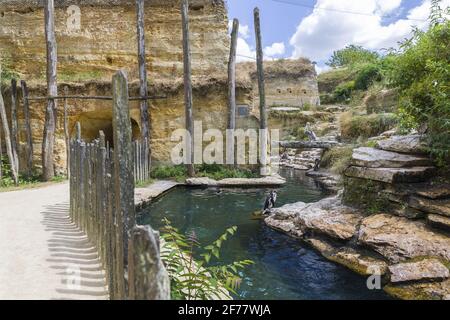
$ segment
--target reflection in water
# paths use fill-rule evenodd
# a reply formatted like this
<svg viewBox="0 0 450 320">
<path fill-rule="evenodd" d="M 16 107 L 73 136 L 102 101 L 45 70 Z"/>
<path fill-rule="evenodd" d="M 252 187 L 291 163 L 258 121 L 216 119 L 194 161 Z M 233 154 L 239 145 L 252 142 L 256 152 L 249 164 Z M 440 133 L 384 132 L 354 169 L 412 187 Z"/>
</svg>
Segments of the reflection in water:
<svg viewBox="0 0 450 320">
<path fill-rule="evenodd" d="M 238 229 L 236 235 L 224 244 L 221 258 L 223 263 L 245 259 L 250 259 L 256 262 L 242 273 L 243 282 L 236 298 L 249 299 L 383 299 L 388 297 L 381 291 L 371 291 L 366 288 L 366 279 L 355 274 L 341 266 L 331 263 L 306 245 L 298 241 L 265 226 L 262 221 L 252 219 L 252 213 L 262 208 L 265 197 L 270 189 L 229 189 L 217 190 L 187 189 L 181 188 L 171 192 L 148 207 L 141 216 L 139 223 L 149 223 L 155 228 L 162 227 L 162 218 L 168 218 L 174 226 L 186 233 L 194 231 L 202 244 L 206 245 L 217 239 L 228 227 L 236 225 Z M 313 202 L 326 196 L 316 185 L 314 181 L 298 171 L 285 170 L 281 173 L 287 178 L 287 184 L 278 190 L 277 206 L 298 201 Z"/>
</svg>

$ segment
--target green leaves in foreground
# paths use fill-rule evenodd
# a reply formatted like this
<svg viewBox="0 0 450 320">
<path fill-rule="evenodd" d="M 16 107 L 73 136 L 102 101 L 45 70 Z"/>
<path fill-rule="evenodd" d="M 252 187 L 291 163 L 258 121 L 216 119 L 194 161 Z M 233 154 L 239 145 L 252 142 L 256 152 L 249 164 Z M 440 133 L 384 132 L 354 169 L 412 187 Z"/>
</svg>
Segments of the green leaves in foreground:
<svg viewBox="0 0 450 320">
<path fill-rule="evenodd" d="M 242 280 L 238 273 L 254 262 L 250 260 L 245 260 L 233 262 L 225 265 L 220 265 L 220 254 L 223 243 L 236 233 L 237 227 L 232 227 L 211 244 L 202 248 L 194 232 L 188 235 L 184 235 L 176 228 L 172 226 L 169 220 L 164 219 L 165 226 L 162 232 L 161 256 L 171 279 L 171 293 L 173 299 L 198 300 L 231 299 L 230 293 L 236 293 Z M 194 256 L 202 257 L 197 259 Z"/>
</svg>

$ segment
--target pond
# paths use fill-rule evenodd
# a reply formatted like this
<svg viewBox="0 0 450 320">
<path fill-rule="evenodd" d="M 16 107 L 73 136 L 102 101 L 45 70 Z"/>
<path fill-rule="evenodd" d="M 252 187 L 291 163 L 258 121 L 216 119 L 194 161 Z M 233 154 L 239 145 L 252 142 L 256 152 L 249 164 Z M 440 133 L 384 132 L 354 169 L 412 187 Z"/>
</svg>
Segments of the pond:
<svg viewBox="0 0 450 320">
<path fill-rule="evenodd" d="M 139 224 L 148 224 L 157 229 L 163 226 L 162 220 L 164 217 L 169 219 L 175 227 L 186 233 L 194 231 L 202 245 L 206 245 L 217 239 L 228 227 L 237 226 L 238 232 L 222 246 L 221 258 L 223 263 L 246 259 L 251 259 L 256 263 L 250 266 L 241 274 L 243 281 L 235 299 L 389 299 L 387 295 L 379 290 L 371 291 L 366 288 L 366 279 L 337 264 L 328 261 L 306 244 L 269 228 L 260 220 L 253 220 L 251 214 L 262 207 L 265 197 L 270 189 L 197 189 L 177 188 L 153 203 L 142 212 L 139 219 Z M 291 170 L 282 170 L 281 174 L 287 179 L 287 184 L 278 190 L 277 206 L 298 201 L 309 202 L 317 201 L 327 196 L 313 180 L 305 176 L 303 172 Z"/>
</svg>

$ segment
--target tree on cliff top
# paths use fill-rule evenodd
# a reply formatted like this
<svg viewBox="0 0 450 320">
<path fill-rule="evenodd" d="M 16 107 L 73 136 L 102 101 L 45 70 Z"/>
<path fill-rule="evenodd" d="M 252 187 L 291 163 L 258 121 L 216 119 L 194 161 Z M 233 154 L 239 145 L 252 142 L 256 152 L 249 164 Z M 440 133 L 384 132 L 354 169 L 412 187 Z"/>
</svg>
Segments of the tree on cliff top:
<svg viewBox="0 0 450 320">
<path fill-rule="evenodd" d="M 332 57 L 328 60 L 327 65 L 334 68 L 352 66 L 361 63 L 375 62 L 379 57 L 379 53 L 366 49 L 361 46 L 349 45 L 343 49 L 334 51 Z"/>
</svg>

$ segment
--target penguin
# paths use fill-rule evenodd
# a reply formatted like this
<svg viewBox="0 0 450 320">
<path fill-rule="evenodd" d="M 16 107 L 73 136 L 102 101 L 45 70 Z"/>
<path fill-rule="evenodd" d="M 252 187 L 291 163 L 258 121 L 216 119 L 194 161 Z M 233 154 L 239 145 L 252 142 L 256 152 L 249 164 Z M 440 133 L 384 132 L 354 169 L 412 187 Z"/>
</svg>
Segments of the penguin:
<svg viewBox="0 0 450 320">
<path fill-rule="evenodd" d="M 305 127 L 304 131 L 305 133 L 308 137 L 310 141 L 315 141 L 317 140 L 317 136 L 316 135 L 313 131 L 311 127 L 311 124 L 308 122 Z"/>
<path fill-rule="evenodd" d="M 274 190 L 267 195 L 264 205 L 263 214 L 265 214 L 270 213 L 271 209 L 275 206 L 277 198 L 277 192 Z"/>
</svg>

